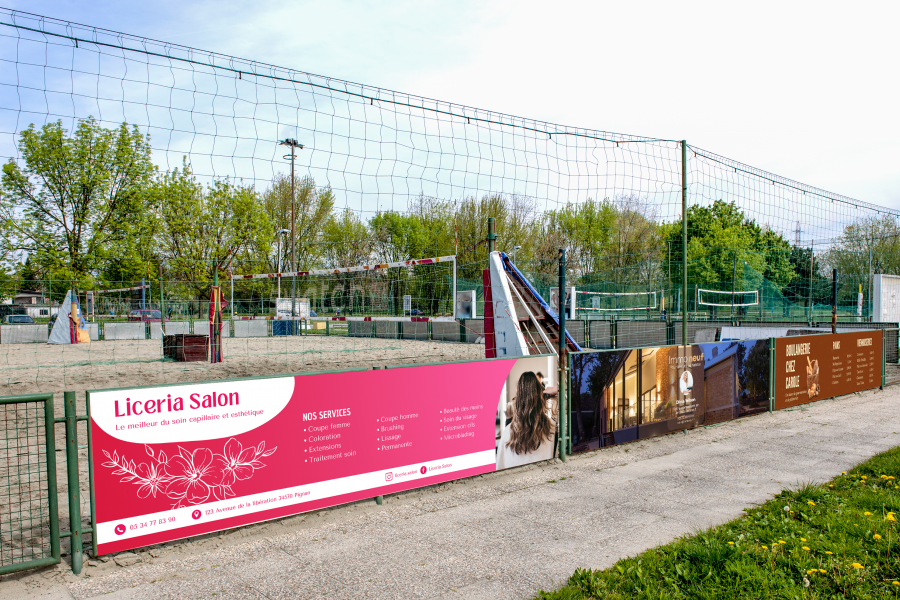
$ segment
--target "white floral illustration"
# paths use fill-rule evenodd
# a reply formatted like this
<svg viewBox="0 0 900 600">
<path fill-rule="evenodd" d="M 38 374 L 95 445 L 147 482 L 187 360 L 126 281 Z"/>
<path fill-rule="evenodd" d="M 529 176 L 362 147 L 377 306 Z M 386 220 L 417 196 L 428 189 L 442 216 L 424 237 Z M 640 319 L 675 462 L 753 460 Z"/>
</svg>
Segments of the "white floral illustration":
<svg viewBox="0 0 900 600">
<path fill-rule="evenodd" d="M 122 456 L 102 450 L 108 461 L 102 463 L 103 467 L 115 469 L 112 475 L 121 475 L 120 483 L 132 483 L 138 486 L 137 495 L 142 499 L 163 494 L 175 501 L 172 508 L 203 503 L 211 499 L 220 500 L 235 496 L 232 486 L 237 482 L 250 479 L 257 470 L 265 466 L 261 459 L 272 455 L 278 447 L 265 450 L 265 442 L 260 442 L 257 446 L 244 448 L 238 440 L 231 438 L 225 443 L 222 454 L 216 454 L 207 448 L 198 448 L 190 452 L 179 446 L 177 455 L 168 456 L 162 451 L 157 453 L 147 444 L 144 449 L 151 460 L 139 464 Z"/>
</svg>

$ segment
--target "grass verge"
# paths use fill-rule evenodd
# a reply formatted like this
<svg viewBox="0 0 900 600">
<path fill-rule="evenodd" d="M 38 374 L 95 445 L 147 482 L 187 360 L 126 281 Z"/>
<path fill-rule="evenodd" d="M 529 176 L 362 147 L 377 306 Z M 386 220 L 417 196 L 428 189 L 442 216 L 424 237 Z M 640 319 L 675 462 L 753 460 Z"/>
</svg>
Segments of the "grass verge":
<svg viewBox="0 0 900 600">
<path fill-rule="evenodd" d="M 553 592 L 539 592 L 535 598 L 540 600 L 724 598 L 749 599 L 769 598 L 802 599 L 863 598 L 900 598 L 900 446 L 876 456 L 823 485 L 805 484 L 798 489 L 784 491 L 762 506 L 747 510 L 745 516 L 723 525 L 675 541 L 620 561 L 607 570 L 577 569 L 564 587 Z"/>
</svg>

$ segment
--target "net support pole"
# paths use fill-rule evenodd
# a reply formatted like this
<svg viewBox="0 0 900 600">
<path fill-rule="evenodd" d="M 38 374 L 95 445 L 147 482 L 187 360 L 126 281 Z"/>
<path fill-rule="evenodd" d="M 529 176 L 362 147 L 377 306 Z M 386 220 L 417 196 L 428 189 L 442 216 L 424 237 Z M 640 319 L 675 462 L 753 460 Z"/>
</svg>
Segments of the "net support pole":
<svg viewBox="0 0 900 600">
<path fill-rule="evenodd" d="M 682 345 L 688 345 L 688 332 L 687 319 L 688 311 L 687 307 L 688 303 L 688 278 L 687 255 L 687 186 L 687 168 L 686 163 L 687 159 L 686 144 L 686 140 L 681 140 L 682 168 L 682 261 L 683 267 L 682 280 L 682 287 L 683 291 L 682 296 Z"/>
<path fill-rule="evenodd" d="M 832 333 L 835 334 L 836 332 L 836 319 L 837 297 L 837 269 L 833 269 L 832 292 Z"/>
<path fill-rule="evenodd" d="M 455 255 L 453 259 L 452 282 L 452 295 L 451 297 L 452 315 L 454 319 L 457 317 L 457 304 L 456 300 L 457 290 L 457 260 Z M 473 306 L 475 306 L 476 298 L 473 298 Z"/>
<path fill-rule="evenodd" d="M 566 462 L 566 440 L 567 430 L 566 426 L 568 417 L 566 406 L 566 352 L 567 348 L 565 322 L 566 314 L 565 289 L 565 248 L 560 248 L 559 253 L 559 272 L 558 276 L 559 294 L 559 328 L 558 357 L 559 383 L 558 387 L 559 413 L 559 454 L 561 461 Z"/>
<path fill-rule="evenodd" d="M 810 246 L 810 261 L 809 274 L 808 297 L 808 323 L 810 327 L 812 326 L 813 316 L 813 296 L 812 292 L 813 282 L 814 253 L 813 246 Z"/>
<path fill-rule="evenodd" d="M 159 266 L 160 297 L 161 326 L 163 338 L 166 334 L 166 309 L 165 302 L 163 278 L 162 263 L 160 263 Z"/>
<path fill-rule="evenodd" d="M 77 575 L 81 573 L 83 560 L 80 495 L 79 480 L 76 407 L 75 408 L 76 393 L 67 391 L 64 394 L 64 416 L 66 440 L 67 480 L 67 491 L 69 512 L 70 546 L 71 563 L 73 573 Z"/>
<path fill-rule="evenodd" d="M 495 238 L 496 240 L 495 231 L 495 219 L 492 217 L 488 217 L 488 234 L 487 238 L 489 250 L 489 252 L 493 252 L 495 249 Z"/>
</svg>

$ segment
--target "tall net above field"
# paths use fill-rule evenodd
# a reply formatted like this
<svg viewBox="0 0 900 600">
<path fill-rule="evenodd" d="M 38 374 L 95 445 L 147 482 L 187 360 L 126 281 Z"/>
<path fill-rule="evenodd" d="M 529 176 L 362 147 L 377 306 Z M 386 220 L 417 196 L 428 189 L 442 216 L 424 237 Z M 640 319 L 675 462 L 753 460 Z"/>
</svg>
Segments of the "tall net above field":
<svg viewBox="0 0 900 600">
<path fill-rule="evenodd" d="M 489 217 L 496 221 L 495 249 L 506 252 L 545 299 L 557 282 L 557 251 L 566 248 L 568 284 L 580 291 L 571 325 L 579 342 L 606 347 L 680 341 L 680 321 L 813 321 L 830 318 L 832 270 L 837 268 L 839 319 L 870 319 L 873 273 L 900 274 L 900 212 L 848 198 L 756 169 L 684 142 L 560 125 L 388 90 L 45 17 L 0 8 L 0 158 L 5 164 L 0 207 L 0 294 L 5 301 L 31 293 L 49 298 L 48 314 L 38 314 L 38 328 L 70 289 L 99 290 L 149 285 L 138 306 L 161 311 L 164 321 L 128 325 L 121 311 L 137 302 L 124 291 L 95 297 L 98 345 L 111 365 L 130 364 L 116 384 L 127 385 L 127 372 L 166 374 L 155 334 L 202 331 L 214 282 L 225 290 L 227 305 L 224 370 L 236 374 L 480 357 L 484 308 L 482 273 L 487 264 Z M 311 272 L 456 255 L 457 278 L 450 278 L 443 263 L 424 273 L 417 267 L 372 274 L 298 276 L 293 294 L 321 318 L 431 319 L 433 323 L 330 324 L 322 339 L 311 339 L 264 320 L 278 315 L 279 302 L 291 297 L 290 278 L 236 280 L 232 303 L 229 274 L 266 274 L 292 270 Z M 458 291 L 475 291 L 474 318 L 438 323 L 455 313 L 452 280 Z M 759 304 L 722 302 L 739 292 L 757 292 Z M 55 372 L 80 376 L 89 356 Z M 184 375 L 203 379 L 214 371 L 176 365 Z M 99 174 L 88 182 L 59 174 L 74 171 Z M 139 342 L 153 348 L 145 356 L 130 346 Z M 9 339 L 39 339 L 46 329 Z M 10 365 L 30 353 L 19 346 Z M 13 383 L 23 371 L 12 370 L 5 379 Z M 862 314 L 856 310 L 860 285 L 863 291 Z"/>
</svg>

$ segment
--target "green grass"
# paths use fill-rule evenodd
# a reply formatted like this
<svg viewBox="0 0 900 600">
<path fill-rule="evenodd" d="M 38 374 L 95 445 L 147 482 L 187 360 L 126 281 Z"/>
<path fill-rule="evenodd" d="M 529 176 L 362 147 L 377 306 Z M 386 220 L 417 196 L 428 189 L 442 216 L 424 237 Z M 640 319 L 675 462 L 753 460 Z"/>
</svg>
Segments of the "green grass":
<svg viewBox="0 0 900 600">
<path fill-rule="evenodd" d="M 824 485 L 804 485 L 796 490 L 784 491 L 761 507 L 746 510 L 746 516 L 725 524 L 675 541 L 621 561 L 605 571 L 577 569 L 564 588 L 551 592 L 539 592 L 535 599 L 548 600 L 623 599 L 732 598 L 834 599 L 839 598 L 900 598 L 900 446 L 876 456 Z"/>
</svg>

